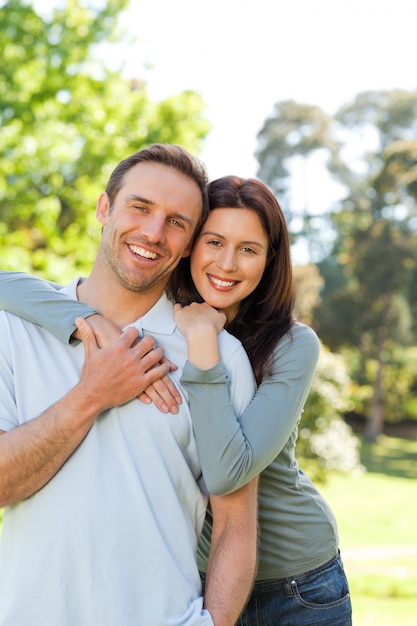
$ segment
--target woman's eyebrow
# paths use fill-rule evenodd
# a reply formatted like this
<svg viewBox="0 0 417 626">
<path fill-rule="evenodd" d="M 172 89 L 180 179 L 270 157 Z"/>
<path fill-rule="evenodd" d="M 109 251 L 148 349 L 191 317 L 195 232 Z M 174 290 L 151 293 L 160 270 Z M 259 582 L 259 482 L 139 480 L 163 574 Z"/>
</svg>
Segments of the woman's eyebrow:
<svg viewBox="0 0 417 626">
<path fill-rule="evenodd" d="M 209 235 L 214 236 L 218 238 L 224 239 L 225 237 L 222 235 L 214 231 L 208 230 L 202 230 L 201 233 L 201 235 Z"/>
<path fill-rule="evenodd" d="M 213 236 L 219 239 L 224 239 L 227 238 L 223 235 L 214 231 L 206 230 L 202 230 L 201 232 L 201 236 Z M 255 245 L 259 247 L 264 248 L 264 246 L 261 242 L 254 240 L 243 240 L 239 242 L 240 244 L 251 245 Z"/>
</svg>

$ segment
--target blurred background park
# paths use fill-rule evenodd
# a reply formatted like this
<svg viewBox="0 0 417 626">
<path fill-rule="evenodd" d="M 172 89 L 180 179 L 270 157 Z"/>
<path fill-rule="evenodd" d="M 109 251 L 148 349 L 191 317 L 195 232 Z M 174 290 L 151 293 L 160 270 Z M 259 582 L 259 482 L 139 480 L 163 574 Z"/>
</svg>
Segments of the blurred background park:
<svg viewBox="0 0 417 626">
<path fill-rule="evenodd" d="M 417 78 L 414 67 L 414 32 L 417 14 L 415 0 L 345 2 L 297 0 L 284 4 L 273 0 L 243 1 L 97 0 L 0 1 L 0 269 L 25 271 L 62 283 L 91 269 L 100 234 L 94 215 L 95 202 L 116 162 L 152 142 L 179 143 L 204 160 L 211 178 L 232 173 L 260 178 L 274 191 L 285 212 L 291 234 L 299 319 L 314 327 L 322 342 L 321 359 L 300 427 L 299 462 L 322 486 L 338 517 L 343 551 L 352 588 L 355 626 L 412 625 L 417 614 L 417 495 Z"/>
</svg>

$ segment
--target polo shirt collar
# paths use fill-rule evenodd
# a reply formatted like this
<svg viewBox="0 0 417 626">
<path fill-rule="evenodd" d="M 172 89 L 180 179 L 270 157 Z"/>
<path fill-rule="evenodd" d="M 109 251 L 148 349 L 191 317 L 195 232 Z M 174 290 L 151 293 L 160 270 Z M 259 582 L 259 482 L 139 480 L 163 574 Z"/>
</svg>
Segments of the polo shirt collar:
<svg viewBox="0 0 417 626">
<path fill-rule="evenodd" d="M 136 327 L 142 335 L 145 330 L 148 334 L 156 333 L 170 335 L 175 331 L 176 325 L 173 310 L 173 305 L 164 292 L 155 304 L 146 314 L 131 325 Z M 76 289 L 79 281 L 83 279 L 79 277 L 75 279 L 66 287 L 62 291 L 72 298 L 77 300 Z"/>
<path fill-rule="evenodd" d="M 173 313 L 173 305 L 164 292 L 160 298 L 150 310 L 141 318 L 134 323 L 134 326 L 138 328 L 141 333 L 145 331 L 150 334 L 156 333 L 169 335 L 173 333 L 176 327 L 175 320 Z"/>
</svg>

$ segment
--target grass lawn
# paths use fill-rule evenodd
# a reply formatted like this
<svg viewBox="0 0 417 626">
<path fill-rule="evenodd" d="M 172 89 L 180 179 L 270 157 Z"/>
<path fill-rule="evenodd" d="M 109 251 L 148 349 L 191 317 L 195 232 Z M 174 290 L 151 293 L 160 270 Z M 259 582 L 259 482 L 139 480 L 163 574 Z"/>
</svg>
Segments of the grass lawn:
<svg viewBox="0 0 417 626">
<path fill-rule="evenodd" d="M 360 476 L 332 474 L 321 490 L 332 506 L 338 520 L 342 554 L 350 584 L 352 596 L 354 626 L 415 626 L 417 618 L 417 493 L 417 442 L 394 438 L 382 437 L 377 445 L 362 444 L 362 462 L 367 470 Z"/>
</svg>

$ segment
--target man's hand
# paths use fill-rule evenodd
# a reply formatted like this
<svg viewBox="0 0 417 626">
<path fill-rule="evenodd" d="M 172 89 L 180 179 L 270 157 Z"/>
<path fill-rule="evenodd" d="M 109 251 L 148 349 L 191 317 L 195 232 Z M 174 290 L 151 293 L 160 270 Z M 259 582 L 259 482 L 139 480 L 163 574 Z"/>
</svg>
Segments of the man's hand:
<svg viewBox="0 0 417 626">
<path fill-rule="evenodd" d="M 160 411 L 165 413 L 170 412 L 174 414 L 178 413 L 178 406 L 182 401 L 181 396 L 172 380 L 166 374 L 157 380 L 149 385 L 145 391 L 138 396 L 141 401 L 146 404 L 154 403 Z M 123 332 L 117 325 L 98 314 L 87 317 L 87 322 L 93 329 L 97 345 L 101 348 L 105 348 L 111 345 L 119 339 Z M 88 332 L 81 319 L 79 319 L 75 322 L 79 324 L 74 334 L 75 337 L 82 340 L 82 336 Z M 164 357 L 157 365 L 168 364 L 170 372 L 176 370 L 177 366 Z M 164 369 L 159 369 L 158 372 L 162 373 Z"/>
<path fill-rule="evenodd" d="M 84 342 L 85 360 L 82 370 L 79 384 L 90 399 L 92 403 L 97 403 L 98 412 L 117 405 L 123 404 L 142 394 L 146 388 L 165 376 L 170 369 L 170 362 L 163 358 L 164 353 L 161 347 L 155 347 L 155 340 L 151 337 L 145 337 L 139 340 L 137 328 L 131 327 L 127 328 L 113 343 L 103 349 L 99 347 L 93 328 L 85 319 L 77 318 L 76 323 L 80 339 Z"/>
</svg>

